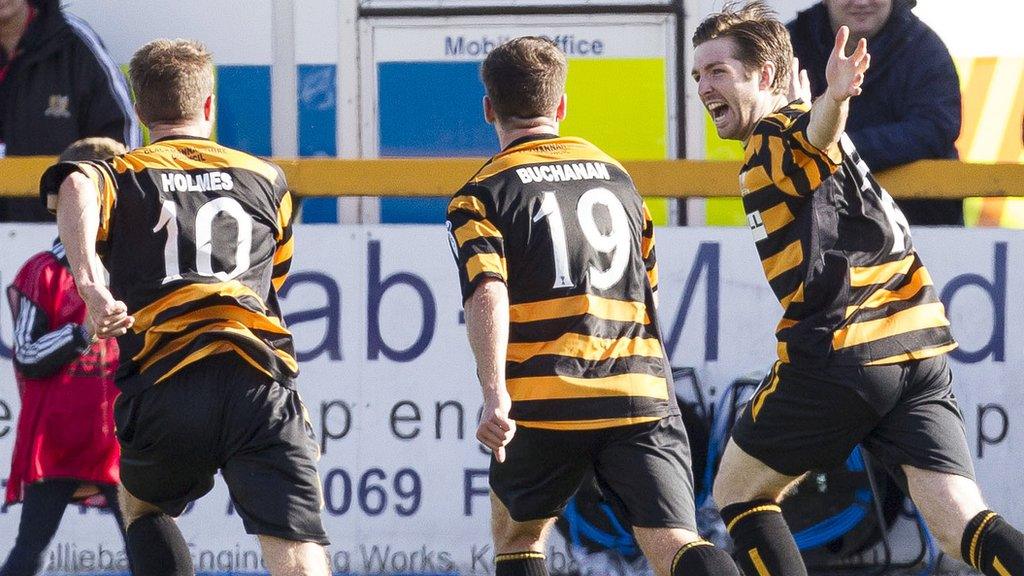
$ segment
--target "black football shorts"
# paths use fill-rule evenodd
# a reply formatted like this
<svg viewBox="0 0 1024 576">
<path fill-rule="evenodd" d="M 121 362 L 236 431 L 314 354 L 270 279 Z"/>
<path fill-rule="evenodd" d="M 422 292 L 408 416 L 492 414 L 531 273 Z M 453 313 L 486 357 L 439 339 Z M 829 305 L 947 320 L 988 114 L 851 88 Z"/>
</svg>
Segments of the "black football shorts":
<svg viewBox="0 0 1024 576">
<path fill-rule="evenodd" d="M 321 519 L 322 498 L 321 485 L 316 466 L 320 454 L 308 417 L 297 391 L 276 382 L 233 354 L 225 352 L 189 365 L 163 382 L 130 396 L 121 395 L 115 405 L 115 417 L 121 448 L 121 481 L 129 493 L 175 517 L 181 514 L 189 503 L 208 493 L 214 485 L 214 475 L 220 470 L 247 533 L 305 542 L 329 544 Z"/>
<path fill-rule="evenodd" d="M 906 491 L 906 480 L 901 465 L 954 474 L 973 479 L 974 473 L 962 417 L 952 390 L 952 375 L 943 354 L 935 357 L 889 365 L 808 367 L 777 362 L 740 416 L 733 430 L 733 438 L 740 448 L 782 474 L 796 476 L 811 470 L 829 469 L 841 465 L 857 444 L 861 444 L 884 465 Z"/>
<path fill-rule="evenodd" d="M 696 530 L 690 453 L 686 433 L 679 415 L 674 414 L 653 422 L 593 430 L 553 430 L 519 427 L 506 448 L 506 461 L 500 464 L 492 455 L 490 470 L 490 487 L 516 522 L 558 517 L 589 471 L 593 472 L 606 497 L 617 500 L 632 526 L 654 528 L 669 527 Z"/>
</svg>

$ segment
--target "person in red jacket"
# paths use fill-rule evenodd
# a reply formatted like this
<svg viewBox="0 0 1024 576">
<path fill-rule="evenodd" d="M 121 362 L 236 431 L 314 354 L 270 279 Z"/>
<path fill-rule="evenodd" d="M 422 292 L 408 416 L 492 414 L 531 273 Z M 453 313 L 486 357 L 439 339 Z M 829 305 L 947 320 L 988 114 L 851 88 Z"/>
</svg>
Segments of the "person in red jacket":
<svg viewBox="0 0 1024 576">
<path fill-rule="evenodd" d="M 119 449 L 114 432 L 113 405 L 118 392 L 113 380 L 118 361 L 118 349 L 115 339 L 97 340 L 75 285 L 62 244 L 57 239 L 50 250 L 34 255 L 23 266 L 6 291 L 14 320 L 14 364 L 21 403 L 10 474 L 6 490 L 6 504 L 23 503 L 16 542 L 0 572 L 0 576 L 29 576 L 39 573 L 46 550 L 56 532 L 67 505 L 75 501 L 112 510 L 122 536 L 125 529 L 118 509 Z M 88 138 L 74 143 L 61 156 L 61 160 L 101 159 L 124 152 L 124 146 L 110 138 Z"/>
</svg>

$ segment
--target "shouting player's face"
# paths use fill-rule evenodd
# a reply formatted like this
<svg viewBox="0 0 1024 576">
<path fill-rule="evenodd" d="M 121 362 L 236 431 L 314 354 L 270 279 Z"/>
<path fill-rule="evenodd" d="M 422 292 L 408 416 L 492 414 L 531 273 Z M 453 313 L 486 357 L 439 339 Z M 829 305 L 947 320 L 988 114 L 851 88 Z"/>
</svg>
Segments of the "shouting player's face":
<svg viewBox="0 0 1024 576">
<path fill-rule="evenodd" d="M 720 37 L 702 43 L 695 48 L 693 76 L 698 85 L 698 93 L 702 103 L 708 111 L 721 139 L 746 140 L 761 117 L 757 114 L 765 91 L 759 88 L 759 74 L 748 71 L 741 61 L 736 58 L 736 44 L 732 38 Z"/>
</svg>

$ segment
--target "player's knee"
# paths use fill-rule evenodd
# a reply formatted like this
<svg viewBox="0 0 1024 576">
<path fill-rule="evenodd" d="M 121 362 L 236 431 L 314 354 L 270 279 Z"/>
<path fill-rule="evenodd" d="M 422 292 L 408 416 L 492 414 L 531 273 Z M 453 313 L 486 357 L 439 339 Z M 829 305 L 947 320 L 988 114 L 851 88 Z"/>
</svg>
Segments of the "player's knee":
<svg viewBox="0 0 1024 576">
<path fill-rule="evenodd" d="M 736 492 L 728 477 L 720 471 L 715 478 L 712 489 L 712 497 L 719 508 L 744 501 L 742 498 L 737 497 Z"/>
<path fill-rule="evenodd" d="M 688 548 L 693 544 L 703 542 L 700 537 L 695 531 L 678 528 L 649 528 L 633 526 L 635 539 L 657 575 L 666 575 L 672 573 L 672 567 L 681 550 Z"/>
<path fill-rule="evenodd" d="M 272 576 L 326 576 L 330 573 L 325 548 L 318 543 L 284 539 L 260 534 L 259 539 L 264 560 Z"/>
<path fill-rule="evenodd" d="M 712 487 L 712 494 L 715 502 L 720 508 L 733 504 L 764 500 L 778 500 L 785 491 L 797 478 L 781 475 L 759 461 L 743 452 L 732 443 L 724 455 Z"/>
<path fill-rule="evenodd" d="M 517 522 L 507 516 L 492 522 L 492 531 L 496 554 L 531 551 L 541 551 L 544 533 L 547 521 L 537 521 Z"/>
<path fill-rule="evenodd" d="M 492 491 L 491 496 L 491 530 L 496 553 L 500 554 L 505 553 L 532 551 L 541 551 L 545 531 L 553 524 L 553 518 L 539 520 L 517 521 L 513 517 L 505 505 Z"/>
<path fill-rule="evenodd" d="M 541 549 L 542 530 L 529 525 L 530 523 L 512 523 L 505 530 L 495 531 L 494 536 L 495 550 L 500 553 L 528 551 Z"/>
<path fill-rule="evenodd" d="M 159 514 L 163 511 L 154 505 L 141 500 L 131 495 L 128 491 L 121 487 L 119 492 L 120 510 L 126 528 L 137 520 L 146 516 Z"/>
<path fill-rule="evenodd" d="M 712 489 L 712 494 L 715 504 L 720 508 L 734 504 L 756 500 L 774 499 L 777 494 L 770 494 L 757 488 L 757 483 L 749 475 L 739 476 L 724 463 L 716 476 Z"/>
</svg>

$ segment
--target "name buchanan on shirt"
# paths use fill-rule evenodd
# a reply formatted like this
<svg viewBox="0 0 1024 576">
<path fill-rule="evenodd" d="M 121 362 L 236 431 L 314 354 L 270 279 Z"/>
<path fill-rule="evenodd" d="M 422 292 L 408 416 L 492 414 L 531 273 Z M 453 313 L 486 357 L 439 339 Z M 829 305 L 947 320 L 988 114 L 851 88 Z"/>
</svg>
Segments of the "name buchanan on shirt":
<svg viewBox="0 0 1024 576">
<path fill-rule="evenodd" d="M 516 173 L 523 183 L 542 182 L 557 182 L 594 179 L 611 180 L 607 165 L 600 162 L 586 162 L 584 163 L 562 164 L 531 166 L 516 169 Z"/>
</svg>

